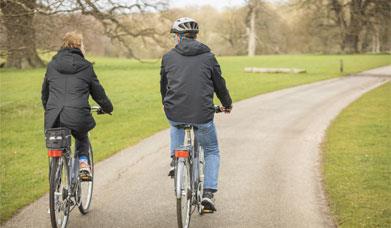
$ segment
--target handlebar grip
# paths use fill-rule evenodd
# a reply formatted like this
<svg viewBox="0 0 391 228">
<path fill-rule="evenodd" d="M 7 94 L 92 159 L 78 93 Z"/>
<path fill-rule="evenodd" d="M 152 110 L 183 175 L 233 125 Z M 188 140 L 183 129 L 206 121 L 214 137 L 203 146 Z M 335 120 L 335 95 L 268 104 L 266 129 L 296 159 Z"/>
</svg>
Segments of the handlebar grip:
<svg viewBox="0 0 391 228">
<path fill-rule="evenodd" d="M 91 106 L 91 111 L 97 111 L 101 110 L 101 107 L 99 106 Z"/>
<path fill-rule="evenodd" d="M 95 112 L 98 114 L 96 115 L 100 115 L 107 114 L 112 115 L 111 113 L 107 113 L 103 111 L 103 109 L 99 106 L 92 106 L 91 108 L 91 112 Z"/>
</svg>

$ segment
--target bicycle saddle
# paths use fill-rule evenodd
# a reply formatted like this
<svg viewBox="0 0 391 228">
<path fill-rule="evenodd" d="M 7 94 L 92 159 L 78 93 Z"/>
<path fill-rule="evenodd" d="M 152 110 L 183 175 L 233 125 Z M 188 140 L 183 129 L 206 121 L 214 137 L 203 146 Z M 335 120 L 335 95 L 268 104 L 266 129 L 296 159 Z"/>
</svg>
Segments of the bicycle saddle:
<svg viewBox="0 0 391 228">
<path fill-rule="evenodd" d="M 176 128 L 183 129 L 193 128 L 197 129 L 197 127 L 193 125 L 189 124 L 178 124 L 180 125 L 175 125 Z"/>
</svg>

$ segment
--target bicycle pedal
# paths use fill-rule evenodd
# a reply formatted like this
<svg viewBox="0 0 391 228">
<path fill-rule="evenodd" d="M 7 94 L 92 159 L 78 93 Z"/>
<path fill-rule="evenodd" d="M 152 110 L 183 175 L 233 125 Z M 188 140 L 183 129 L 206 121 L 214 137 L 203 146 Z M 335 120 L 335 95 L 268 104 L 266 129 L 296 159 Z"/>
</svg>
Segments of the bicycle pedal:
<svg viewBox="0 0 391 228">
<path fill-rule="evenodd" d="M 216 212 L 214 210 L 206 209 L 202 209 L 202 214 L 210 214 Z"/>
<path fill-rule="evenodd" d="M 175 170 L 173 169 L 169 171 L 168 176 L 171 177 L 172 180 L 175 176 Z"/>
<path fill-rule="evenodd" d="M 79 176 L 81 181 L 85 182 L 92 181 L 92 177 L 88 175 L 84 174 L 80 174 Z"/>
<path fill-rule="evenodd" d="M 82 182 L 88 182 L 92 181 L 92 177 L 86 176 L 80 178 Z"/>
</svg>

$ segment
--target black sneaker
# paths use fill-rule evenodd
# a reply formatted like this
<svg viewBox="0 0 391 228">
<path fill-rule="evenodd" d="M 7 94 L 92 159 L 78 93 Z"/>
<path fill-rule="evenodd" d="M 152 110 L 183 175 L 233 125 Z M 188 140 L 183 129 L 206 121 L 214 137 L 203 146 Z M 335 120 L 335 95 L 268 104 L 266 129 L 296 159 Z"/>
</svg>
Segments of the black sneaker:
<svg viewBox="0 0 391 228">
<path fill-rule="evenodd" d="M 171 163 L 170 164 L 170 169 L 168 175 L 169 177 L 174 178 L 175 174 L 175 159 L 172 159 Z"/>
<path fill-rule="evenodd" d="M 203 207 L 203 213 L 212 213 L 216 210 L 214 202 L 213 195 L 212 191 L 208 190 L 204 190 L 203 197 L 201 203 Z"/>
</svg>

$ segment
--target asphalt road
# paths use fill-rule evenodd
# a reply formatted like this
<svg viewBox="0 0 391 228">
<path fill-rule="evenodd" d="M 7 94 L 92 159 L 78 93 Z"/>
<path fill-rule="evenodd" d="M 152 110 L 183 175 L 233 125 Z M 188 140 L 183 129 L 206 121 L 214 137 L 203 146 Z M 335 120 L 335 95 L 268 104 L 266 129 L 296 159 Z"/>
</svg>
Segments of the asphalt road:
<svg viewBox="0 0 391 228">
<path fill-rule="evenodd" d="M 195 214 L 192 218 L 191 227 L 241 227 L 245 228 L 272 227 L 334 227 L 333 222 L 329 215 L 322 188 L 320 170 L 320 146 L 326 129 L 334 117 L 345 107 L 364 93 L 382 84 L 391 79 L 391 66 L 359 74 L 355 76 L 339 78 L 287 89 L 259 96 L 236 103 L 231 115 L 222 114 L 216 116 L 216 120 L 221 151 L 221 167 L 219 191 L 216 195 L 217 213 L 201 216 Z M 72 212 L 69 227 L 149 227 L 167 228 L 176 227 L 175 203 L 173 181 L 166 176 L 169 167 L 168 146 L 168 131 L 162 131 L 100 163 L 96 167 L 96 175 L 92 209 L 88 215 L 83 216 L 76 210 Z M 7 227 L 49 227 L 48 198 L 44 196 L 36 202 L 25 208 L 3 226 Z"/>
</svg>

